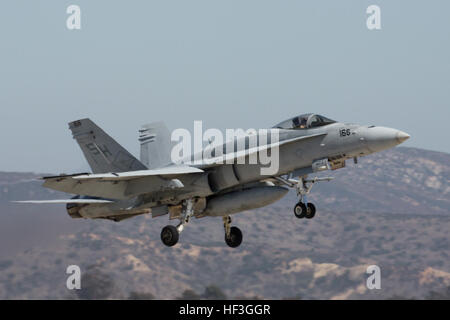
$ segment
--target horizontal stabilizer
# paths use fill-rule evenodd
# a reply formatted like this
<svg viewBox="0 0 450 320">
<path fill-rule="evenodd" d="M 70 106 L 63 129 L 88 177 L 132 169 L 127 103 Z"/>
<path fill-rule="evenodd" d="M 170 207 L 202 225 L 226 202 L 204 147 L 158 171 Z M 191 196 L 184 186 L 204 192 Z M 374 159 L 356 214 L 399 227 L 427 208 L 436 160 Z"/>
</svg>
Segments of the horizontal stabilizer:
<svg viewBox="0 0 450 320">
<path fill-rule="evenodd" d="M 185 175 L 194 175 L 203 174 L 204 171 L 198 168 L 180 165 L 182 166 L 171 166 L 158 169 L 148 170 L 142 170 L 126 172 L 97 174 L 86 174 L 64 175 L 41 178 L 46 181 L 42 186 L 55 190 L 73 194 L 110 199 L 128 199 L 141 194 L 177 189 L 185 187 L 178 178 Z"/>
</svg>

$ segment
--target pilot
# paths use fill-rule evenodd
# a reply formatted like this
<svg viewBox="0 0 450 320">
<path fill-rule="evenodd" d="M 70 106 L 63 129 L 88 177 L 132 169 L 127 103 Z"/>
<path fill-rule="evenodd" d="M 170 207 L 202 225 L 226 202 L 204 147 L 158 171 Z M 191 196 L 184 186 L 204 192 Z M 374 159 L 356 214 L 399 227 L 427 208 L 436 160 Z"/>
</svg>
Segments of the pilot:
<svg viewBox="0 0 450 320">
<path fill-rule="evenodd" d="M 301 118 L 301 120 L 299 128 L 301 129 L 306 128 L 307 120 L 306 118 Z"/>
<path fill-rule="evenodd" d="M 303 117 L 302 118 L 298 117 L 294 117 L 296 118 L 292 119 L 293 123 L 293 128 L 297 128 L 302 129 L 306 128 L 307 120 L 307 119 Z"/>
</svg>

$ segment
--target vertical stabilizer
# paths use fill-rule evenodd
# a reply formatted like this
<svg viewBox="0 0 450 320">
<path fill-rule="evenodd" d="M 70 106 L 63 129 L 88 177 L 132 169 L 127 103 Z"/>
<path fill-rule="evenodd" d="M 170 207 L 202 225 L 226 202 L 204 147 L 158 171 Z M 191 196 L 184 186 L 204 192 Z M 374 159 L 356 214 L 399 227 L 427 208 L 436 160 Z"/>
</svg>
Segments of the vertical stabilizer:
<svg viewBox="0 0 450 320">
<path fill-rule="evenodd" d="M 156 122 L 144 125 L 139 131 L 139 139 L 141 146 L 140 158 L 142 163 L 146 165 L 149 169 L 153 169 L 165 166 L 171 163 L 170 155 L 172 146 L 170 132 L 163 122 Z"/>
<path fill-rule="evenodd" d="M 89 119 L 82 119 L 69 123 L 69 127 L 72 132 L 74 138 L 78 143 L 85 157 L 91 168 L 93 173 L 120 172 L 142 170 L 148 169 L 143 164 L 107 134 L 92 121 Z"/>
</svg>

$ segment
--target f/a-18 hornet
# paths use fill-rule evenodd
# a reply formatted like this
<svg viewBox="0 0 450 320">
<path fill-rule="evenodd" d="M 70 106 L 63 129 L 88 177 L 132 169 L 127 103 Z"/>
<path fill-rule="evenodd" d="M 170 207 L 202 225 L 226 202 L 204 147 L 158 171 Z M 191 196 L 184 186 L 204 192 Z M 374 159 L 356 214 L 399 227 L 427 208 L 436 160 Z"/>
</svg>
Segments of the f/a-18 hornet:
<svg viewBox="0 0 450 320">
<path fill-rule="evenodd" d="M 141 156 L 139 161 L 88 118 L 69 123 L 69 127 L 92 170 L 88 173 L 43 177 L 44 187 L 76 195 L 70 200 L 22 201 L 30 203 L 65 203 L 69 215 L 73 218 L 107 219 L 118 221 L 143 214 L 150 214 L 154 217 L 168 215 L 170 220 L 175 219 L 180 221 L 177 226 L 168 225 L 161 230 L 161 241 L 168 246 L 173 246 L 179 241 L 179 236 L 192 217 L 223 217 L 226 245 L 237 248 L 242 242 L 242 234 L 239 228 L 231 225 L 231 214 L 266 206 L 280 199 L 292 188 L 296 190 L 299 200 L 294 206 L 295 217 L 310 219 L 315 216 L 316 209 L 313 203 L 307 201 L 307 195 L 315 182 L 333 179 L 329 177 L 307 178 L 312 174 L 325 170 L 334 170 L 345 167 L 346 160 L 353 158 L 356 164 L 358 157 L 394 147 L 409 138 L 408 134 L 392 128 L 341 123 L 317 114 L 304 114 L 284 121 L 267 130 L 263 140 L 260 132 L 255 134 L 242 137 L 234 137 L 230 144 L 243 146 L 242 151 L 229 153 L 227 147 L 228 141 L 212 146 L 206 161 L 193 161 L 195 154 L 177 163 L 171 160 L 172 140 L 168 129 L 160 122 L 143 126 L 140 131 Z M 278 152 L 278 171 L 269 175 L 261 173 L 267 164 L 247 161 L 259 151 L 276 147 Z M 278 135 L 276 141 L 267 138 L 274 132 Z M 256 147 L 250 144 L 256 140 Z"/>
</svg>

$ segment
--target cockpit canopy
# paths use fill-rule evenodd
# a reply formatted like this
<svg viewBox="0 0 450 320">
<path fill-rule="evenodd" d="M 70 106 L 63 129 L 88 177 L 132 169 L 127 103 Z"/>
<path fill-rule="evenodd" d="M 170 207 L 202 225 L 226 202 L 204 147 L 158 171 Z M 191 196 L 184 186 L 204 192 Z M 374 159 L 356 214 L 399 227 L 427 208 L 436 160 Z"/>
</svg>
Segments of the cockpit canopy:
<svg viewBox="0 0 450 320">
<path fill-rule="evenodd" d="M 307 129 L 314 128 L 331 124 L 337 122 L 320 115 L 316 114 L 309 113 L 307 114 L 303 114 L 277 124 L 274 128 L 285 129 Z"/>
</svg>

